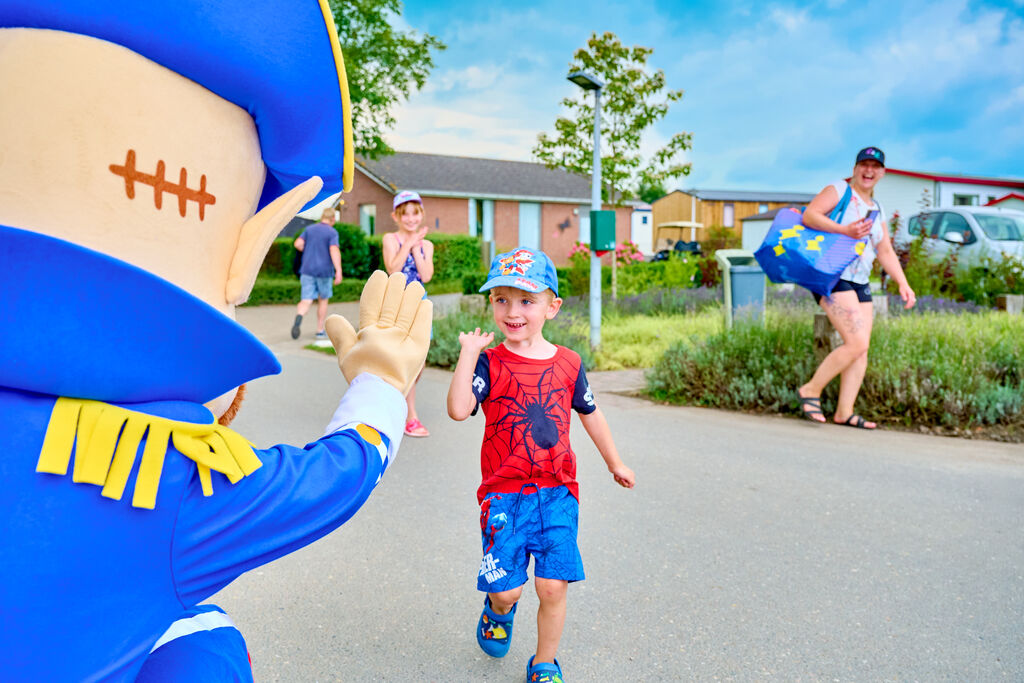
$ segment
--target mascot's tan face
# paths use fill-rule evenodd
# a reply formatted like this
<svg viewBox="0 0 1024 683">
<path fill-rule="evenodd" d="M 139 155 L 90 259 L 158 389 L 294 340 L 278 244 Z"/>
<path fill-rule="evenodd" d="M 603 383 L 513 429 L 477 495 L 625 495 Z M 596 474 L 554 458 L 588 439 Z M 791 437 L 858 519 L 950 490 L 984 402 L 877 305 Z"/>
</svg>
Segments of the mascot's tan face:
<svg viewBox="0 0 1024 683">
<path fill-rule="evenodd" d="M 123 47 L 94 38 L 57 31 L 30 29 L 0 29 L 0 110 L 0 223 L 57 237 L 134 264 L 185 289 L 229 316 L 247 297 L 268 246 L 284 224 L 319 191 L 321 179 L 311 178 L 255 214 L 265 175 L 256 128 L 247 112 L 199 85 Z M 117 305 L 117 290 L 111 289 L 111 305 Z M 234 391 L 218 400 L 229 405 Z"/>
<path fill-rule="evenodd" d="M 319 189 L 319 178 L 303 184 L 253 218 L 266 174 L 255 127 L 250 114 L 199 85 L 120 46 L 93 38 L 57 31 L 29 29 L 0 29 L 0 88 L 9 95 L 0 99 L 0 223 L 57 237 L 127 261 L 172 282 L 228 314 L 246 298 L 269 243 L 288 219 Z"/>
</svg>

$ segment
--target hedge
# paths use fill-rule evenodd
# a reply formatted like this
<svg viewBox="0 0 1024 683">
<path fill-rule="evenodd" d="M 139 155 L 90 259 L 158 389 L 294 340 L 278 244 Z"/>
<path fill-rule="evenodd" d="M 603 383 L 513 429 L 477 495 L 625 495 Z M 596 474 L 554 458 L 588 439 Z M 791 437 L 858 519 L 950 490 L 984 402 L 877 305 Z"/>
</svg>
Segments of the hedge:
<svg viewBox="0 0 1024 683">
<path fill-rule="evenodd" d="M 479 238 L 463 235 L 452 235 L 436 232 L 428 237 L 434 245 L 434 280 L 459 280 L 467 273 L 481 272 L 485 270 L 481 261 L 481 243 Z M 375 269 L 383 269 L 382 244 L 382 235 L 366 236 L 358 225 L 339 223 L 334 226 L 338 232 L 344 275 L 348 277 L 366 279 Z M 260 273 L 269 276 L 294 277 L 292 268 L 296 254 L 294 243 L 295 238 L 284 237 L 275 239 L 261 266 Z"/>
<path fill-rule="evenodd" d="M 1024 440 L 1024 321 L 1022 317 L 990 312 L 972 315 L 928 313 L 875 320 L 868 367 L 856 409 L 868 419 L 903 426 L 918 426 L 964 434 L 977 427 L 997 427 L 1014 440 Z M 799 413 L 800 408 L 796 388 L 806 382 L 817 366 L 812 350 L 813 327 L 806 315 L 770 314 L 766 326 L 741 325 L 688 346 L 681 344 L 672 347 L 647 374 L 648 390 L 653 397 L 666 401 L 745 411 Z M 826 413 L 834 412 L 839 379 L 829 384 L 821 400 Z"/>
</svg>

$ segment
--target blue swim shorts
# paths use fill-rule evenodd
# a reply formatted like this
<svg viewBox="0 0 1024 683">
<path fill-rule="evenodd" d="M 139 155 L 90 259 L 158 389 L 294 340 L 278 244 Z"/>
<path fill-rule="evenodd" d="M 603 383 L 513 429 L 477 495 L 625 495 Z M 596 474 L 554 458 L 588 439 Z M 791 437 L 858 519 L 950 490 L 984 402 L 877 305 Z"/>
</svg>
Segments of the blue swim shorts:
<svg viewBox="0 0 1024 683">
<path fill-rule="evenodd" d="M 534 573 L 536 577 L 574 582 L 585 578 L 577 540 L 579 506 L 577 500 L 565 486 L 538 488 L 531 484 L 519 493 L 493 493 L 486 496 L 481 506 L 481 525 L 483 554 L 478 577 L 478 590 L 493 593 L 510 590 L 526 583 L 530 556 L 534 557 Z"/>
<path fill-rule="evenodd" d="M 309 275 L 300 274 L 301 296 L 301 300 L 330 299 L 333 293 L 332 285 L 333 283 L 333 277 L 317 277 Z"/>
</svg>

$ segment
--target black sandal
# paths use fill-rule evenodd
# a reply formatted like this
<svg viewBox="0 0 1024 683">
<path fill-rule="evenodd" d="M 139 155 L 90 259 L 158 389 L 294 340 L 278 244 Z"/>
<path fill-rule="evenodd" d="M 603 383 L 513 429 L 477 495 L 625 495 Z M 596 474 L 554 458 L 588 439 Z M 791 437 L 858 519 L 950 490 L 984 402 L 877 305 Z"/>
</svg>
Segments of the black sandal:
<svg viewBox="0 0 1024 683">
<path fill-rule="evenodd" d="M 802 416 L 813 422 L 820 424 L 825 422 L 823 412 L 820 403 L 820 397 L 800 397 L 798 393 Z M 815 419 L 812 415 L 822 415 L 822 420 Z M 812 409 L 806 409 L 806 406 L 810 406 Z"/>
<path fill-rule="evenodd" d="M 869 427 L 865 426 L 867 421 L 861 416 L 857 414 L 853 414 L 845 421 L 835 423 L 842 426 L 847 426 L 860 429 L 873 430 L 878 427 Z"/>
</svg>

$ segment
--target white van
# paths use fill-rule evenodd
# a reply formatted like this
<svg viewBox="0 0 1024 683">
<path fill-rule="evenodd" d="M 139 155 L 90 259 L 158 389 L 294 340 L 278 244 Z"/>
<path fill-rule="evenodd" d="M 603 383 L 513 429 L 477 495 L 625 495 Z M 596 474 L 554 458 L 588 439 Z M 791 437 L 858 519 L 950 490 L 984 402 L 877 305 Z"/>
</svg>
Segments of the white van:
<svg viewBox="0 0 1024 683">
<path fill-rule="evenodd" d="M 959 264 L 965 266 L 977 264 L 984 255 L 996 260 L 1009 256 L 1024 260 L 1024 212 L 990 207 L 958 206 L 933 209 L 911 216 L 906 228 L 901 227 L 895 238 L 897 246 L 905 247 L 914 239 L 923 234 L 927 241 L 930 255 L 938 261 L 954 249 L 959 249 Z"/>
</svg>

